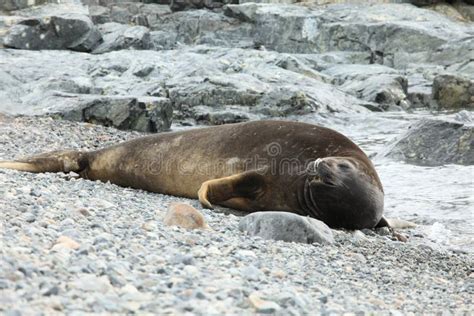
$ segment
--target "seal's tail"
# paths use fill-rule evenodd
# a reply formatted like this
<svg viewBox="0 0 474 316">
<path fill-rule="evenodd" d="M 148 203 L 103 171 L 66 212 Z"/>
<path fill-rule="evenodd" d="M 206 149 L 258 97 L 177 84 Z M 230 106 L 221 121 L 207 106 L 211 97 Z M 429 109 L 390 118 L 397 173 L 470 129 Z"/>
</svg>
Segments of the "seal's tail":
<svg viewBox="0 0 474 316">
<path fill-rule="evenodd" d="M 0 161 L 0 168 L 17 170 L 36 173 L 51 172 L 68 172 L 72 171 L 78 173 L 87 168 L 88 164 L 88 159 L 86 153 L 72 150 L 65 151 L 56 151 L 42 154 L 28 158 L 14 161 Z"/>
</svg>

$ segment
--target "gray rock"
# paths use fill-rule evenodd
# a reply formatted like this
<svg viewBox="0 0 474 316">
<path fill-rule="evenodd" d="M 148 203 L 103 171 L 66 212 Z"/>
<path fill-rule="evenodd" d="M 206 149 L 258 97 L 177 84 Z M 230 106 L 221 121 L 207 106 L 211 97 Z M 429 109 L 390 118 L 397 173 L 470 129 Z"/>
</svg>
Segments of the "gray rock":
<svg viewBox="0 0 474 316">
<path fill-rule="evenodd" d="M 251 117 L 256 119 L 256 116 L 250 114 L 246 111 L 245 107 L 237 106 L 231 106 L 225 107 L 221 109 L 217 108 L 212 108 L 208 106 L 196 106 L 191 109 L 192 114 L 190 115 L 197 123 L 207 125 L 220 125 L 224 124 L 244 122 L 250 120 Z"/>
<path fill-rule="evenodd" d="M 124 24 L 128 24 L 131 19 L 132 15 L 126 7 L 113 6 L 111 9 L 110 14 L 111 20 L 118 23 Z"/>
<path fill-rule="evenodd" d="M 466 56 L 472 56 L 474 53 L 474 37 L 469 37 L 467 38 L 456 39 L 439 47 L 435 50 L 429 52 L 426 62 L 443 66 L 445 71 L 466 76 L 470 78 L 474 78 L 474 63 L 466 59 Z"/>
<path fill-rule="evenodd" d="M 106 7 L 102 6 L 92 5 L 93 6 L 89 6 L 89 14 L 91 19 L 94 24 L 102 24 L 107 23 L 112 21 L 110 15 L 110 9 Z"/>
<path fill-rule="evenodd" d="M 459 1 L 454 4 L 454 6 L 457 10 L 467 21 L 474 22 L 474 1 L 470 0 L 471 1 Z M 472 3 L 467 3 L 470 2 Z"/>
<path fill-rule="evenodd" d="M 153 52 L 149 51 L 122 51 L 96 55 L 75 54 L 71 52 L 47 51 L 40 52 L 7 50 L 0 51 L 0 55 L 5 61 L 7 72 L 0 75 L 0 94 L 2 98 L 1 111 L 13 114 L 40 115 L 54 115 L 71 120 L 93 122 L 125 129 L 129 128 L 144 131 L 156 131 L 168 129 L 172 107 L 176 113 L 177 118 L 216 124 L 240 121 L 267 116 L 281 116 L 313 112 L 366 112 L 361 101 L 318 79 L 326 77 L 315 71 L 310 71 L 307 78 L 303 69 L 311 68 L 305 61 L 294 56 L 290 61 L 299 66 L 295 69 L 286 63 L 282 69 L 282 60 L 288 60 L 287 56 L 276 53 L 251 50 L 202 47 L 187 48 L 176 51 Z M 32 61 L 41 63 L 44 67 L 29 67 Z M 67 63 L 73 57 L 76 63 Z"/>
<path fill-rule="evenodd" d="M 193 265 L 195 262 L 195 260 L 193 256 L 189 254 L 176 254 L 175 256 L 171 258 L 170 262 L 176 264 Z"/>
<path fill-rule="evenodd" d="M 334 242 L 331 229 L 324 223 L 313 218 L 300 216 L 292 213 L 282 212 L 257 212 L 248 215 L 242 218 L 239 223 L 239 229 L 247 233 L 252 236 L 258 236 L 265 239 L 282 240 L 288 242 L 311 243 L 330 244 Z"/>
<path fill-rule="evenodd" d="M 322 52 L 339 50 L 348 51 L 365 51 L 381 55 L 384 64 L 391 65 L 398 57 L 399 53 L 408 53 L 407 58 L 413 53 L 432 50 L 452 40 L 469 37 L 469 27 L 460 25 L 437 13 L 417 8 L 407 4 L 380 4 L 370 5 L 338 4 L 330 5 L 325 8 L 289 5 L 270 5 L 249 3 L 238 5 L 228 5 L 225 13 L 229 16 L 238 18 L 255 26 L 254 40 L 265 47 L 282 52 L 294 52 L 303 53 Z M 421 19 L 427 23 L 420 23 L 414 22 Z"/>
<path fill-rule="evenodd" d="M 51 286 L 49 286 L 45 287 L 42 291 L 42 295 L 45 296 L 47 296 L 58 295 L 60 291 L 59 287 L 55 285 Z"/>
<path fill-rule="evenodd" d="M 3 44 L 7 47 L 22 49 L 40 50 L 45 49 L 67 49 L 84 52 L 88 52 L 93 50 L 98 45 L 102 39 L 101 35 L 92 22 L 87 16 L 75 14 L 64 14 L 62 15 L 38 18 L 32 18 L 21 21 L 10 29 L 8 34 L 4 39 Z"/>
<path fill-rule="evenodd" d="M 154 132 L 167 130 L 170 128 L 172 120 L 172 106 L 169 99 L 160 97 L 150 97 L 106 96 L 91 94 L 82 94 L 79 92 L 92 92 L 87 85 L 77 84 L 77 81 L 72 81 L 67 80 L 63 84 L 59 81 L 54 82 L 58 89 L 71 91 L 77 93 L 63 93 L 52 90 L 44 90 L 36 91 L 27 97 L 28 103 L 37 105 L 33 109 L 29 109 L 28 115 L 51 115 L 73 121 L 83 121 L 108 126 L 112 126 L 122 129 L 131 129 L 146 132 Z"/>
<path fill-rule="evenodd" d="M 259 269 L 252 265 L 248 266 L 246 266 L 241 269 L 241 276 L 245 279 L 249 281 L 260 281 L 264 276 L 263 272 Z"/>
<path fill-rule="evenodd" d="M 152 43 L 153 48 L 156 50 L 168 50 L 176 48 L 177 44 L 177 36 L 178 38 L 177 32 L 169 31 L 152 31 L 151 33 L 150 31 L 150 36 Z"/>
<path fill-rule="evenodd" d="M 432 98 L 432 80 L 428 80 L 422 73 L 416 73 L 408 77 L 408 82 L 409 84 L 407 88 L 407 98 L 410 104 L 410 108 L 421 108 L 425 107 L 430 108 L 434 107 L 434 102 Z"/>
<path fill-rule="evenodd" d="M 462 76 L 446 74 L 437 76 L 434 80 L 432 88 L 433 99 L 436 101 L 440 109 L 444 109 L 455 110 L 465 108 L 474 109 L 474 80 Z"/>
<path fill-rule="evenodd" d="M 154 132 L 168 130 L 171 125 L 172 108 L 168 99 L 162 98 L 146 97 L 139 99 L 135 98 L 105 97 L 100 97 L 95 99 L 91 99 L 82 109 L 83 116 L 77 120 L 108 126 L 114 126 L 123 129 L 132 129 L 147 132 Z M 63 118 L 75 120 L 78 110 L 74 110 L 69 112 L 64 113 Z"/>
<path fill-rule="evenodd" d="M 34 5 L 39 5 L 48 1 L 49 0 L 2 0 L 2 2 L 0 2 L 0 10 L 10 11 L 22 9 Z"/>
<path fill-rule="evenodd" d="M 154 47 L 160 47 L 162 42 L 170 42 L 170 36 L 177 43 L 192 45 L 201 44 L 207 44 L 212 46 L 229 47 L 253 47 L 252 31 L 252 25 L 247 24 L 243 24 L 237 19 L 225 16 L 222 14 L 207 10 L 193 10 L 184 12 L 177 12 L 173 14 L 162 15 L 155 19 L 149 19 L 149 26 L 151 30 L 160 32 L 155 34 L 153 38 L 157 41 Z"/>
<path fill-rule="evenodd" d="M 215 9 L 220 8 L 226 4 L 232 3 L 232 0 L 170 0 L 170 9 L 173 11 L 178 11 L 198 9 L 206 8 L 209 9 Z"/>
<path fill-rule="evenodd" d="M 103 53 L 115 50 L 128 49 L 149 49 L 152 45 L 149 28 L 142 26 L 131 26 L 115 23 L 106 23 L 99 26 L 99 30 L 103 35 L 103 42 L 94 49 L 93 53 Z"/>
<path fill-rule="evenodd" d="M 32 213 L 30 213 L 28 212 L 23 215 L 24 220 L 29 223 L 31 223 L 35 221 L 36 220 L 36 216 Z"/>
<path fill-rule="evenodd" d="M 437 120 L 423 120 L 411 126 L 408 132 L 403 135 L 391 145 L 389 149 L 384 155 L 392 158 L 405 160 L 407 162 L 416 164 L 434 166 L 446 164 L 455 164 L 470 165 L 474 164 L 474 127 L 471 125 L 465 125 L 460 123 Z"/>
<path fill-rule="evenodd" d="M 101 4 L 96 6 L 96 4 L 89 6 L 89 12 L 94 23 L 99 24 L 113 22 L 130 25 L 139 25 L 148 27 L 156 22 L 163 16 L 171 13 L 168 3 L 164 4 L 145 4 L 144 1 L 137 2 L 127 1 L 118 2 L 106 1 L 101 2 L 97 2 Z"/>
<path fill-rule="evenodd" d="M 326 69 L 323 73 L 334 78 L 335 83 L 342 89 L 362 99 L 373 103 L 376 108 L 381 110 L 398 109 L 404 109 L 408 108 L 407 94 L 407 79 L 396 70 L 385 66 L 375 65 L 339 65 Z"/>
<path fill-rule="evenodd" d="M 112 287 L 107 277 L 108 276 L 102 276 L 98 277 L 94 275 L 85 274 L 85 275 L 80 276 L 71 282 L 71 287 L 78 290 L 89 292 L 96 292 L 105 293 L 109 291 Z"/>
</svg>

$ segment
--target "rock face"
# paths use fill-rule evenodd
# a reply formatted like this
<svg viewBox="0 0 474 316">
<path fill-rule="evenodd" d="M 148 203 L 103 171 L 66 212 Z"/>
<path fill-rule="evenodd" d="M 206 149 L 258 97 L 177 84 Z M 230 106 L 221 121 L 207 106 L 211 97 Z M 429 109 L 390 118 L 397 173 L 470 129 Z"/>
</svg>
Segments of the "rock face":
<svg viewBox="0 0 474 316">
<path fill-rule="evenodd" d="M 474 109 L 474 81 L 461 76 L 451 75 L 440 75 L 435 78 L 432 89 L 433 91 L 433 98 L 437 101 L 440 108 L 453 110 L 465 108 Z"/>
<path fill-rule="evenodd" d="M 141 26 L 128 26 L 117 23 L 106 23 L 99 26 L 99 29 L 103 36 L 103 41 L 99 46 L 94 49 L 93 53 L 103 53 L 116 50 L 129 49 L 149 49 L 153 47 L 151 40 L 150 31 L 147 27 Z"/>
<path fill-rule="evenodd" d="M 75 99 L 75 103 L 73 108 L 65 111 L 67 105 L 59 106 L 57 114 L 63 118 L 75 121 L 82 121 L 109 126 L 113 126 L 122 129 L 130 129 L 145 132 L 157 132 L 170 130 L 172 116 L 172 109 L 171 104 L 168 99 L 164 98 L 150 97 L 135 98 L 129 97 L 116 97 L 88 96 L 84 97 L 76 95 L 67 95 L 60 101 L 71 103 L 71 99 Z"/>
<path fill-rule="evenodd" d="M 268 48 L 283 52 L 293 52 L 308 53 L 341 50 L 364 51 L 382 54 L 386 59 L 385 63 L 393 63 L 397 54 L 405 51 L 409 53 L 423 51 L 430 47 L 435 48 L 453 39 L 466 37 L 468 28 L 453 24 L 448 18 L 428 10 L 418 9 L 408 4 L 380 4 L 372 6 L 342 5 L 333 5 L 323 8 L 318 6 L 270 5 L 249 3 L 238 5 L 227 5 L 226 14 L 240 19 L 255 25 L 255 40 Z M 432 29 L 444 23 L 445 27 L 438 30 Z M 426 23 L 419 23 L 415 21 L 426 21 Z"/>
<path fill-rule="evenodd" d="M 38 5 L 47 2 L 47 0 L 3 0 L 0 4 L 0 10 L 10 11 L 22 9 L 32 5 Z"/>
<path fill-rule="evenodd" d="M 194 9 L 200 9 L 204 8 L 209 9 L 215 9 L 220 8 L 226 4 L 235 2 L 231 0 L 170 0 L 170 7 L 172 11 L 178 11 Z"/>
<path fill-rule="evenodd" d="M 48 17 L 27 19 L 22 21 L 11 28 L 8 34 L 4 39 L 4 46 L 13 48 L 38 50 L 47 49 L 69 49 L 82 52 L 88 52 L 92 50 L 99 44 L 102 39 L 101 35 L 90 19 L 86 16 L 73 14 L 69 15 L 53 16 Z"/>
<path fill-rule="evenodd" d="M 469 108 L 472 103 L 472 81 L 463 78 L 474 78 L 474 66 L 465 59 L 474 53 L 474 25 L 456 21 L 436 12 L 408 4 L 378 3 L 369 5 L 348 3 L 324 5 L 317 1 L 313 4 L 291 4 L 291 0 L 234 4 L 227 1 L 192 1 L 172 2 L 186 11 L 172 12 L 164 1 L 109 1 L 89 0 L 83 2 L 87 7 L 76 2 L 57 5 L 52 4 L 15 11 L 15 15 L 0 19 L 0 39 L 8 29 L 3 41 L 7 47 L 27 49 L 63 49 L 94 53 L 95 56 L 62 52 L 0 51 L 0 56 L 4 62 L 0 70 L 0 111 L 15 114 L 51 114 L 125 128 L 152 131 L 166 129 L 168 116 L 157 119 L 156 107 L 150 112 L 133 100 L 152 97 L 164 98 L 153 102 L 172 107 L 175 124 L 222 124 L 271 117 L 283 117 L 313 113 L 358 113 L 418 108 L 445 109 Z M 216 3 L 225 5 L 221 10 L 187 9 L 199 7 L 214 8 Z M 41 64 L 40 68 L 30 67 L 32 63 Z M 104 115 L 112 107 L 114 114 Z M 456 79 L 447 76 L 455 74 Z"/>
<path fill-rule="evenodd" d="M 357 97 L 372 103 L 376 109 L 383 110 L 387 110 L 396 107 L 405 109 L 408 108 L 407 93 L 407 80 L 405 76 L 392 68 L 380 65 L 375 64 L 371 65 L 339 65 L 326 69 L 323 73 L 333 78 L 335 83 L 343 90 Z"/>
<path fill-rule="evenodd" d="M 474 126 L 460 123 L 436 120 L 424 120 L 410 127 L 409 131 L 393 144 L 391 150 L 385 155 L 393 158 L 405 160 L 410 163 L 433 166 L 448 164 L 453 164 L 474 165 Z"/>
<path fill-rule="evenodd" d="M 109 125 L 148 131 L 163 130 L 157 126 L 169 127 L 169 108 L 173 107 L 175 121 L 187 121 L 214 124 L 243 121 L 251 119 L 317 112 L 363 113 L 368 111 L 364 106 L 364 102 L 323 81 L 324 76 L 315 71 L 303 72 L 309 66 L 301 59 L 301 69 L 279 67 L 289 57 L 284 54 L 263 51 L 221 48 L 197 47 L 171 51 L 136 51 L 126 50 L 96 55 L 59 51 L 35 51 L 0 50 L 0 58 L 5 61 L 4 71 L 0 73 L 0 94 L 3 101 L 0 105 L 0 111 L 12 114 L 35 115 L 55 114 L 72 119 L 105 122 Z M 140 98 L 159 98 L 152 101 L 158 106 L 148 110 L 138 105 Z M 143 115 L 150 118 L 150 124 L 156 124 L 157 128 L 136 128 L 136 122 L 143 122 Z M 103 117 L 112 108 L 119 112 L 108 118 Z M 105 109 L 98 115 L 97 109 L 103 105 Z M 41 68 L 30 66 L 36 63 L 42 64 Z M 69 62 L 74 57 L 74 63 Z"/>
<path fill-rule="evenodd" d="M 300 216 L 292 213 L 284 212 L 257 212 L 248 215 L 241 219 L 239 225 L 239 229 L 245 232 L 251 236 L 258 236 L 267 239 L 280 240 L 288 242 L 309 243 L 332 244 L 334 241 L 331 229 L 324 223 L 313 218 Z"/>
</svg>

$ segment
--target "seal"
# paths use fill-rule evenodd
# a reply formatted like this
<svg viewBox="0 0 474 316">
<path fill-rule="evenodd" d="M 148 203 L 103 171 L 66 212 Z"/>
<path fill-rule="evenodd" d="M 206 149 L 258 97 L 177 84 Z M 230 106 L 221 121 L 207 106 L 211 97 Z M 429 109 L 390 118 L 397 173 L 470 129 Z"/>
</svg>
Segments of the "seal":
<svg viewBox="0 0 474 316">
<path fill-rule="evenodd" d="M 370 160 L 358 146 L 342 134 L 330 129 L 306 123 L 269 120 L 223 125 L 183 131 L 163 133 L 142 137 L 95 151 L 83 152 L 70 150 L 51 152 L 20 160 L 0 162 L 0 167 L 31 172 L 75 172 L 85 179 L 109 181 L 118 185 L 189 198 L 198 198 L 203 206 L 211 208 L 216 204 L 247 212 L 264 211 L 284 211 L 312 217 L 321 220 L 333 228 L 361 229 L 390 225 L 383 217 L 384 195 L 382 184 Z"/>
</svg>

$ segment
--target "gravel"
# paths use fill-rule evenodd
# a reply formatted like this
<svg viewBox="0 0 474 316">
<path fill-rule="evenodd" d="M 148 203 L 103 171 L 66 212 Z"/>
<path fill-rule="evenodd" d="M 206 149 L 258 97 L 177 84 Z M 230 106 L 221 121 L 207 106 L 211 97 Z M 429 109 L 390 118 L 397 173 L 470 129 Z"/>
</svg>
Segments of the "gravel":
<svg viewBox="0 0 474 316">
<path fill-rule="evenodd" d="M 347 312 L 428 313 L 447 311 L 454 314 L 472 311 L 474 290 L 473 255 L 444 250 L 413 242 L 401 243 L 379 234 L 356 232 L 335 232 L 335 245 L 289 243 L 245 236 L 238 228 L 239 217 L 223 210 L 213 211 L 202 209 L 197 201 L 124 188 L 112 184 L 76 179 L 73 174 L 33 174 L 0 169 L 1 248 L 0 267 L 0 312 L 9 315 L 18 315 L 64 313 L 75 315 L 86 313 L 115 313 L 236 314 L 271 313 L 279 315 L 336 314 Z M 0 159 L 10 159 L 49 150 L 68 148 L 90 149 L 139 136 L 137 132 L 126 132 L 94 125 L 53 120 L 49 118 L 16 118 L 0 117 Z M 163 224 L 163 218 L 171 202 L 189 203 L 203 213 L 212 230 L 188 230 Z"/>
</svg>

